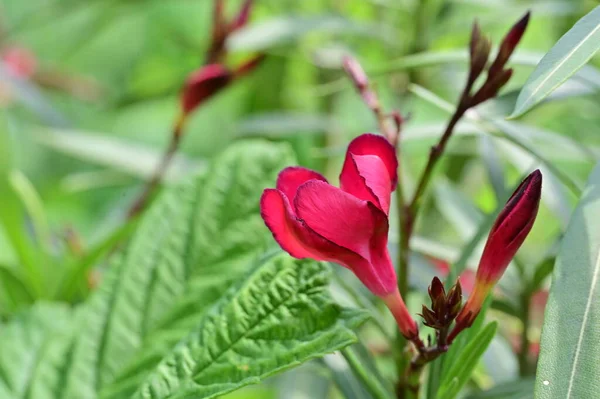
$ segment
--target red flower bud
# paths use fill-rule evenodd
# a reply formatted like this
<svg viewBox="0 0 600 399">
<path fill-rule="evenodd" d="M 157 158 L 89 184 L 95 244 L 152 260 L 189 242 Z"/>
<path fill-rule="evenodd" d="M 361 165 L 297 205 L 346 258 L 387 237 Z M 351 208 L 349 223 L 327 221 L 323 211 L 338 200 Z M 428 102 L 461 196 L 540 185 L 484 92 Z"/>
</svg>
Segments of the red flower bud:
<svg viewBox="0 0 600 399">
<path fill-rule="evenodd" d="M 537 169 L 527 177 L 519 186 L 510 198 L 496 220 L 491 230 L 479 264 L 476 276 L 475 288 L 456 320 L 456 326 L 451 335 L 453 339 L 461 330 L 470 326 L 478 314 L 485 299 L 493 287 L 502 276 L 508 265 L 524 241 L 531 229 L 537 215 L 541 196 L 542 180 L 542 173 Z"/>
<path fill-rule="evenodd" d="M 245 26 L 249 19 L 252 9 L 254 0 L 246 0 L 242 5 L 237 15 L 228 23 L 224 13 L 224 0 L 214 0 L 213 17 L 213 29 L 211 43 L 206 55 L 206 64 L 222 62 L 226 54 L 225 44 L 231 33 Z"/>
<path fill-rule="evenodd" d="M 477 22 L 475 22 L 472 29 L 470 45 L 470 67 L 468 80 L 470 85 L 478 78 L 484 69 L 487 63 L 491 47 L 491 43 L 489 39 L 481 34 L 479 26 Z"/>
<path fill-rule="evenodd" d="M 253 6 L 254 0 L 246 0 L 243 4 L 235 19 L 234 19 L 230 28 L 230 32 L 237 30 L 245 26 L 249 19 Z"/>
<path fill-rule="evenodd" d="M 343 60 L 343 65 L 346 72 L 349 76 L 363 100 L 370 109 L 374 110 L 379 109 L 379 103 L 376 94 L 370 89 L 368 78 L 362 67 L 357 60 L 349 56 L 345 56 Z"/>
<path fill-rule="evenodd" d="M 504 67 L 520 41 L 527 27 L 530 17 L 530 12 L 527 12 L 511 29 L 503 39 L 496 58 L 489 69 L 489 75 L 493 76 L 499 73 Z"/>
<path fill-rule="evenodd" d="M 181 101 L 183 113 L 187 115 L 204 102 L 218 92 L 227 86 L 232 81 L 232 75 L 230 71 L 220 64 L 209 64 L 191 73 L 185 84 L 182 92 Z"/>
</svg>

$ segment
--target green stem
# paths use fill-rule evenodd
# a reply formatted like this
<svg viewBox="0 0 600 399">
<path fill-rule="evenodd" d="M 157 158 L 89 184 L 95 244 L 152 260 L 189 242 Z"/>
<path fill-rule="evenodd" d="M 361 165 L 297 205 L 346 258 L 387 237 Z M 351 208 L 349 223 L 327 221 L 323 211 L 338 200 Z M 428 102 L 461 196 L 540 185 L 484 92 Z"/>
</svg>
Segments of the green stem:
<svg viewBox="0 0 600 399">
<path fill-rule="evenodd" d="M 169 145 L 164 153 L 154 174 L 146 184 L 142 192 L 130 207 L 127 214 L 127 219 L 132 219 L 144 210 L 147 205 L 160 184 L 178 149 L 182 138 L 182 131 L 186 116 L 182 114 L 177 120 L 174 126 Z"/>
<path fill-rule="evenodd" d="M 391 343 L 393 336 L 390 332 L 388 328 L 386 328 L 385 324 L 381 317 L 379 312 L 372 303 L 359 293 L 351 286 L 346 282 L 344 278 L 337 273 L 333 273 L 335 279 L 342 289 L 355 301 L 357 305 L 370 311 L 372 315 L 370 320 L 380 331 L 385 338 Z"/>
<path fill-rule="evenodd" d="M 376 399 L 389 399 L 390 395 L 386 389 L 381 385 L 377 379 L 370 375 L 370 373 L 363 365 L 351 348 L 346 348 L 341 351 L 342 354 L 355 374 L 361 381 L 372 396 Z"/>
<path fill-rule="evenodd" d="M 528 335 L 530 316 L 530 305 L 531 297 L 529 292 L 523 292 L 521 300 L 521 307 L 522 311 L 521 316 L 522 328 L 519 353 L 518 354 L 519 373 L 522 377 L 530 375 L 530 369 L 531 369 L 529 360 L 530 342 Z"/>
</svg>

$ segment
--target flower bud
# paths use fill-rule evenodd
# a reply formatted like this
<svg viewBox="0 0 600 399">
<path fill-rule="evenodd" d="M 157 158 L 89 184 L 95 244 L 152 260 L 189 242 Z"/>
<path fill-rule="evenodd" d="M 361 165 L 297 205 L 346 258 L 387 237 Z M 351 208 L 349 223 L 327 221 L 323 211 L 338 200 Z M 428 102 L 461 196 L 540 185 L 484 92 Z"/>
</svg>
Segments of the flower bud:
<svg viewBox="0 0 600 399">
<path fill-rule="evenodd" d="M 496 220 L 491 230 L 479 264 L 476 276 L 475 288 L 464 307 L 457 316 L 456 325 L 450 336 L 452 340 L 461 330 L 470 327 L 480 310 L 487 295 L 502 276 L 508 265 L 524 241 L 531 229 L 537 215 L 541 196 L 542 180 L 542 173 L 537 169 L 527 177 L 519 186 L 510 198 Z"/>
<path fill-rule="evenodd" d="M 471 106 L 475 106 L 496 96 L 500 90 L 511 78 L 513 73 L 513 68 L 504 70 L 495 75 L 490 75 L 485 83 L 477 92 L 473 97 L 471 102 Z"/>
<path fill-rule="evenodd" d="M 373 110 L 379 109 L 379 103 L 376 94 L 370 89 L 368 78 L 362 67 L 357 60 L 349 56 L 345 56 L 343 60 L 343 65 L 346 72 L 348 74 L 354 85 L 368 107 Z"/>
<path fill-rule="evenodd" d="M 481 34 L 479 26 L 476 21 L 473 25 L 470 44 L 470 67 L 468 80 L 471 85 L 480 75 L 484 69 L 487 63 L 491 47 L 491 43 L 489 39 Z"/>
<path fill-rule="evenodd" d="M 230 71 L 220 64 L 209 64 L 191 73 L 184 85 L 181 97 L 181 101 L 183 113 L 187 115 L 208 99 L 228 85 L 232 79 L 232 75 Z"/>
<path fill-rule="evenodd" d="M 230 32 L 237 30 L 245 26 L 249 19 L 251 11 L 253 6 L 254 0 L 246 0 L 241 7 L 240 10 L 235 18 L 232 22 L 232 24 L 230 28 Z"/>
<path fill-rule="evenodd" d="M 489 74 L 493 76 L 499 73 L 504 67 L 520 41 L 527 27 L 530 17 L 530 12 L 527 12 L 511 29 L 504 38 L 500 47 L 496 58 L 489 69 Z"/>
</svg>

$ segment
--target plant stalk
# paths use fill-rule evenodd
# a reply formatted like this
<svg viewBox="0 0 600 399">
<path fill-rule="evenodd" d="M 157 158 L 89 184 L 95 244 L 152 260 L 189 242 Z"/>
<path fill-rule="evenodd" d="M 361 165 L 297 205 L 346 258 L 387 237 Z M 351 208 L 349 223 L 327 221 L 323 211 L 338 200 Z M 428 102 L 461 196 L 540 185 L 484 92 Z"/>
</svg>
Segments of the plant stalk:
<svg viewBox="0 0 600 399">
<path fill-rule="evenodd" d="M 528 292 L 523 292 L 521 300 L 521 307 L 522 311 L 521 316 L 522 328 L 519 351 L 518 355 L 519 375 L 523 377 L 530 375 L 531 366 L 529 359 L 529 354 L 531 343 L 528 336 L 530 317 L 530 309 L 531 297 Z"/>
<path fill-rule="evenodd" d="M 181 141 L 185 119 L 184 115 L 182 114 L 175 123 L 169 144 L 160 161 L 151 179 L 147 181 L 142 192 L 137 198 L 127 212 L 127 219 L 132 219 L 144 210 L 153 195 L 160 184 L 178 149 Z"/>
</svg>

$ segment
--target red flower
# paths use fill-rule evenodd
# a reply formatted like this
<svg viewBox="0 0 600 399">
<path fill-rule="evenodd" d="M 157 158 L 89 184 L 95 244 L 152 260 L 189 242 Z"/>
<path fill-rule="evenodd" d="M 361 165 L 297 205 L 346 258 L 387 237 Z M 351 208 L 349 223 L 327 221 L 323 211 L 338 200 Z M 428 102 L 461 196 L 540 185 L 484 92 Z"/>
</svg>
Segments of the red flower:
<svg viewBox="0 0 600 399">
<path fill-rule="evenodd" d="M 300 167 L 290 167 L 283 170 L 278 177 L 276 189 L 265 189 L 261 199 L 261 215 L 277 242 L 293 257 L 335 262 L 352 270 L 367 288 L 376 295 L 382 297 L 396 318 L 403 334 L 408 337 L 416 336 L 416 325 L 410 316 L 398 292 L 395 271 L 387 249 L 388 217 L 391 194 L 397 183 L 397 160 L 395 150 L 384 137 L 365 133 L 353 140 L 349 146 L 340 178 L 341 188 L 334 187 L 319 173 Z"/>
<path fill-rule="evenodd" d="M 496 220 L 491 230 L 479 264 L 476 276 L 475 288 L 456 320 L 456 326 L 451 335 L 453 339 L 461 330 L 470 326 L 478 314 L 485 299 L 493 287 L 502 276 L 508 265 L 524 241 L 531 229 L 536 218 L 541 197 L 542 177 L 540 170 L 536 170 L 527 177 L 519 186 L 510 198 Z"/>
</svg>

